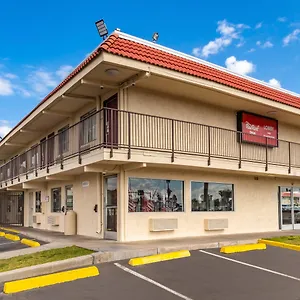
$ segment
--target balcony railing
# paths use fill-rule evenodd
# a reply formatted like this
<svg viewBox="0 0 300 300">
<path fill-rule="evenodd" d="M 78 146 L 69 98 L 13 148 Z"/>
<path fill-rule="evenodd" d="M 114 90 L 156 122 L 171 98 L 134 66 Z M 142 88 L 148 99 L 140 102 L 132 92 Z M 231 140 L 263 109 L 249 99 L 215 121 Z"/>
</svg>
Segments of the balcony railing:
<svg viewBox="0 0 300 300">
<path fill-rule="evenodd" d="M 246 133 L 184 121 L 125 111 L 106 108 L 98 111 L 81 121 L 38 144 L 25 152 L 15 157 L 0 167 L 0 183 L 16 180 L 20 181 L 20 176 L 24 175 L 28 178 L 29 173 L 35 173 L 36 177 L 40 171 L 44 169 L 48 172 L 50 167 L 59 164 L 62 170 L 69 159 L 77 157 L 79 165 L 83 156 L 98 148 L 110 148 L 111 158 L 117 149 L 126 149 L 130 160 L 133 150 L 143 150 L 170 153 L 170 162 L 174 162 L 175 154 L 182 154 L 206 157 L 209 166 L 212 158 L 220 158 L 235 161 L 240 169 L 245 161 L 264 165 L 266 171 L 273 165 L 286 167 L 287 173 L 291 172 L 292 168 L 300 168 L 300 144 L 282 140 L 278 140 L 278 147 L 273 147 L 275 141 L 265 137 L 255 137 L 260 140 L 260 145 L 242 142 L 250 137 Z"/>
</svg>

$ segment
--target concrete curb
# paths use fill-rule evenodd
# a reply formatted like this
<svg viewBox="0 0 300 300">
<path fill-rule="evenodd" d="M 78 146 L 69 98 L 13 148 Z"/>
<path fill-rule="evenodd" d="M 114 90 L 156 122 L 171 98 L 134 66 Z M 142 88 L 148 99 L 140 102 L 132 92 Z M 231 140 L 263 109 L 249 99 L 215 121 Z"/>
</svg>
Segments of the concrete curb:
<svg viewBox="0 0 300 300">
<path fill-rule="evenodd" d="M 3 291 L 6 294 L 10 294 L 17 293 L 23 291 L 49 286 L 61 283 L 68 282 L 80 279 L 98 276 L 99 272 L 98 268 L 94 266 L 89 266 L 91 267 L 79 268 L 76 269 L 52 274 L 44 275 L 26 279 L 13 281 L 5 283 Z"/>
<path fill-rule="evenodd" d="M 54 262 L 28 267 L 0 273 L 0 282 L 4 282 L 17 280 L 32 277 L 49 274 L 61 271 L 68 270 L 71 268 L 76 268 L 81 267 L 88 266 L 93 264 L 93 259 L 92 255 L 83 256 L 60 261 Z"/>
<path fill-rule="evenodd" d="M 298 245 L 289 244 L 280 242 L 273 241 L 269 240 L 261 239 L 257 242 L 261 243 L 266 244 L 271 246 L 283 248 L 296 251 L 300 251 L 300 246 Z"/>
<path fill-rule="evenodd" d="M 197 244 L 173 246 L 167 247 L 136 249 L 122 251 L 108 252 L 98 252 L 88 255 L 45 264 L 29 267 L 14 270 L 0 273 L 0 283 L 42 275 L 53 273 L 79 267 L 94 265 L 102 263 L 124 260 L 133 258 L 153 255 L 184 250 L 196 250 L 212 248 L 220 248 L 224 246 L 257 243 L 259 239 L 251 239 L 247 240 L 243 240 L 232 242 L 197 243 Z"/>
</svg>

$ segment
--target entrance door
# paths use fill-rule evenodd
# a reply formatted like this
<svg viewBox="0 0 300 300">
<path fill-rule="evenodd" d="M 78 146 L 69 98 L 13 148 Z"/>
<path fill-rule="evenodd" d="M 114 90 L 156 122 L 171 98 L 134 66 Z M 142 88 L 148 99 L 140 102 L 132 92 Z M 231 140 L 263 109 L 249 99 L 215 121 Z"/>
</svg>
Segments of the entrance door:
<svg viewBox="0 0 300 300">
<path fill-rule="evenodd" d="M 281 229 L 285 230 L 300 229 L 300 188 L 298 187 L 281 187 L 280 190 L 280 202 L 281 224 Z"/>
<path fill-rule="evenodd" d="M 33 227 L 33 213 L 34 205 L 33 192 L 30 192 L 29 195 L 29 227 Z"/>
<path fill-rule="evenodd" d="M 105 237 L 106 239 L 110 239 L 117 240 L 117 203 L 118 193 L 117 189 L 118 179 L 117 175 L 113 175 L 115 176 L 110 176 L 105 178 L 105 210 L 104 214 L 105 222 Z"/>
<path fill-rule="evenodd" d="M 105 143 L 108 145 L 117 145 L 118 143 L 118 96 L 116 93 L 115 95 L 106 100 L 103 104 L 104 108 L 110 108 L 106 110 L 104 110 L 104 121 L 105 126 L 104 131 L 105 129 L 104 135 Z"/>
</svg>

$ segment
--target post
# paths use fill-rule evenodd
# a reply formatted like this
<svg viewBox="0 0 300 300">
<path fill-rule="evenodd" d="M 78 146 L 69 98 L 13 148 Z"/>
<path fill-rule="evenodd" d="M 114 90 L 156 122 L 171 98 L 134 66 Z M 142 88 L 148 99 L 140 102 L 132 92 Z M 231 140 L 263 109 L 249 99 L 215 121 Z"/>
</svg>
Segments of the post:
<svg viewBox="0 0 300 300">
<path fill-rule="evenodd" d="M 70 130 L 68 129 L 65 130 L 61 133 L 58 134 L 58 144 L 59 148 L 60 162 L 60 169 L 63 170 L 63 140 L 62 142 L 63 135 L 61 134 L 64 134 L 66 130 Z"/>
<path fill-rule="evenodd" d="M 36 146 L 34 150 L 35 156 L 35 175 L 37 178 L 38 174 L 38 170 L 37 172 L 38 166 L 38 146 Z"/>
<path fill-rule="evenodd" d="M 130 112 L 127 112 L 128 126 L 128 159 L 131 159 L 131 116 Z"/>
<path fill-rule="evenodd" d="M 172 121 L 171 125 L 172 137 L 171 136 L 172 140 L 172 151 L 171 162 L 174 162 L 175 156 L 175 136 L 174 129 L 175 131 L 174 125 L 174 121 L 172 118 L 171 123 Z"/>
<path fill-rule="evenodd" d="M 82 122 L 85 122 L 83 121 L 78 124 L 79 127 L 78 132 L 79 137 L 78 140 L 78 163 L 80 164 L 82 163 L 81 154 L 81 143 L 82 145 L 81 141 L 84 139 L 83 124 Z"/>
<path fill-rule="evenodd" d="M 110 137 L 111 148 L 110 153 L 110 158 L 114 157 L 113 156 L 113 143 L 114 141 L 113 142 L 114 135 L 113 137 L 114 129 L 114 114 L 113 115 L 114 110 L 112 109 L 110 109 L 110 133 L 109 131 Z"/>
<path fill-rule="evenodd" d="M 211 162 L 211 128 L 212 127 L 208 126 L 208 166 L 210 166 Z"/>
<path fill-rule="evenodd" d="M 288 157 L 289 165 L 288 172 L 290 175 L 291 171 L 291 144 L 292 143 L 288 142 Z"/>
<path fill-rule="evenodd" d="M 242 132 L 237 133 L 239 134 L 239 169 L 241 169 L 242 157 Z"/>
<path fill-rule="evenodd" d="M 268 171 L 268 139 L 266 136 L 266 162 L 265 171 Z"/>
</svg>

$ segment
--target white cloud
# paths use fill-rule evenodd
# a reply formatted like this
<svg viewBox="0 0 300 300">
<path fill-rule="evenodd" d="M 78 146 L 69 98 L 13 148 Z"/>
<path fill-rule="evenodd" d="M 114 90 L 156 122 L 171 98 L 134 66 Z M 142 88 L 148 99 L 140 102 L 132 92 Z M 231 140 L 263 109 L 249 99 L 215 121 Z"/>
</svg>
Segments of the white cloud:
<svg viewBox="0 0 300 300">
<path fill-rule="evenodd" d="M 283 40 L 283 45 L 286 46 L 291 42 L 299 39 L 300 29 L 295 29 L 293 32 L 286 36 Z"/>
<path fill-rule="evenodd" d="M 46 94 L 49 90 L 49 88 L 54 88 L 57 84 L 56 80 L 53 78 L 53 74 L 50 72 L 45 71 L 41 69 L 31 72 L 28 77 L 28 82 L 31 87 L 33 91 L 39 94 Z"/>
<path fill-rule="evenodd" d="M 259 46 L 264 49 L 266 48 L 270 48 L 274 46 L 270 41 L 267 41 L 263 43 L 264 42 L 258 41 L 257 40 L 256 45 Z"/>
<path fill-rule="evenodd" d="M 73 67 L 69 65 L 65 65 L 61 66 L 56 72 L 56 75 L 61 79 L 65 79 L 70 73 L 73 69 Z"/>
<path fill-rule="evenodd" d="M 225 38 L 221 37 L 223 38 L 218 38 L 213 41 L 211 41 L 206 45 L 202 48 L 201 56 L 207 57 L 212 54 L 216 54 L 225 47 L 231 44 L 232 39 L 230 38 Z"/>
<path fill-rule="evenodd" d="M 12 127 L 11 125 L 10 127 L 10 122 L 5 120 L 0 120 L 0 137 L 2 137 L 3 138 L 7 133 L 11 131 Z"/>
<path fill-rule="evenodd" d="M 13 87 L 10 81 L 6 79 L 0 77 L 0 96 L 8 96 L 14 94 Z"/>
<path fill-rule="evenodd" d="M 251 62 L 246 61 L 248 60 L 242 60 L 238 61 L 235 56 L 231 56 L 226 59 L 225 64 L 228 70 L 232 71 L 241 75 L 246 75 L 251 73 L 255 71 L 255 65 Z"/>
<path fill-rule="evenodd" d="M 266 41 L 264 44 L 263 43 L 261 47 L 264 48 L 272 48 L 274 46 L 270 41 Z"/>
<path fill-rule="evenodd" d="M 243 41 L 241 41 L 235 46 L 238 48 L 242 47 L 245 43 L 245 41 L 241 40 Z"/>
<path fill-rule="evenodd" d="M 273 78 L 271 79 L 270 79 L 268 83 L 272 86 L 280 88 L 281 86 L 280 80 L 279 82 L 277 79 Z"/>
<path fill-rule="evenodd" d="M 207 58 L 209 55 L 216 54 L 220 51 L 231 44 L 234 39 L 240 39 L 241 41 L 238 45 L 242 46 L 242 42 L 241 33 L 243 29 L 249 28 L 250 27 L 244 24 L 234 24 L 230 23 L 225 20 L 224 20 L 217 22 L 218 26 L 216 30 L 220 35 L 220 36 L 209 42 L 204 46 L 202 48 L 198 47 L 193 49 L 192 52 L 195 56 L 201 56 Z"/>
<path fill-rule="evenodd" d="M 257 23 L 255 27 L 255 29 L 258 29 L 262 27 L 262 22 L 258 23 Z"/>
<path fill-rule="evenodd" d="M 197 57 L 201 56 L 201 48 L 199 47 L 197 47 L 192 50 L 192 54 Z"/>
<path fill-rule="evenodd" d="M 277 21 L 282 22 L 286 22 L 287 20 L 287 18 L 285 17 L 279 17 L 278 16 Z"/>
<path fill-rule="evenodd" d="M 5 75 L 4 73 L 4 77 L 11 79 L 15 79 L 19 77 L 18 76 L 14 74 L 10 73 L 6 73 Z"/>
<path fill-rule="evenodd" d="M 247 52 L 250 53 L 255 52 L 257 50 L 254 48 L 249 49 Z"/>
</svg>

